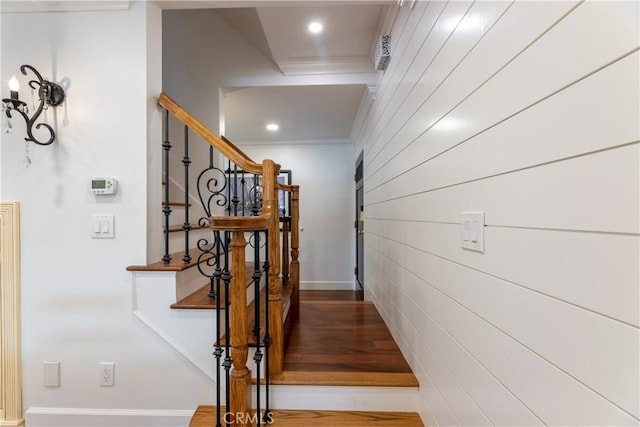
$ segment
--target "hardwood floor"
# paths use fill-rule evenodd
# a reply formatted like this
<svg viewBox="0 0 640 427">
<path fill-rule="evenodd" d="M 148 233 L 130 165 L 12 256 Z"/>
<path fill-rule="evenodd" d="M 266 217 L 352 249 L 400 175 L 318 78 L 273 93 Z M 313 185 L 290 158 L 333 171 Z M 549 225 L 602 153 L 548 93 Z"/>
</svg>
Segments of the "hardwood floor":
<svg viewBox="0 0 640 427">
<path fill-rule="evenodd" d="M 282 375 L 271 379 L 272 384 L 281 385 L 380 386 L 385 387 L 419 387 L 418 382 L 392 337 L 384 322 L 371 302 L 359 301 L 356 291 L 316 291 L 302 290 L 300 294 L 300 311 L 299 320 L 293 326 L 285 353 L 284 370 Z"/>
<path fill-rule="evenodd" d="M 351 291 L 300 291 L 300 313 L 299 322 L 294 325 L 285 354 L 285 373 L 302 372 L 340 372 L 344 373 L 407 374 L 412 377 L 411 370 L 373 304 L 369 302 L 356 300 L 356 293 Z"/>
</svg>

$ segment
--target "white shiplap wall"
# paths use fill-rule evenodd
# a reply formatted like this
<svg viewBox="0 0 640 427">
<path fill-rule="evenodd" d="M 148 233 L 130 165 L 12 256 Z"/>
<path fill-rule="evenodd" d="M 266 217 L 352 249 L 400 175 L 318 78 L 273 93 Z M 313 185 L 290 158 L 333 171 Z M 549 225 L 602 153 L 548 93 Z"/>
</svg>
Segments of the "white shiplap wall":
<svg viewBox="0 0 640 427">
<path fill-rule="evenodd" d="M 451 2 L 419 2 L 413 10 L 401 8 L 392 29 L 392 61 L 380 80 L 376 96 L 354 133 L 357 153 L 364 149 L 366 222 L 365 275 L 366 296 L 375 302 L 421 382 L 421 416 L 431 425 L 639 425 L 639 367 L 639 179 L 640 103 L 639 2 Z M 460 248 L 460 212 L 482 209 L 486 214 L 484 255 Z"/>
</svg>

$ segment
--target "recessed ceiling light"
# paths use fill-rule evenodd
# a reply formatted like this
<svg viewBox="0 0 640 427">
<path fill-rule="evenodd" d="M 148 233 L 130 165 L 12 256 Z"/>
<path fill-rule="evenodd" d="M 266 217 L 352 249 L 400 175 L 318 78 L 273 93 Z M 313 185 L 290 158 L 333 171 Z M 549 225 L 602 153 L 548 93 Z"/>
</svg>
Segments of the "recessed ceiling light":
<svg viewBox="0 0 640 427">
<path fill-rule="evenodd" d="M 266 125 L 266 129 L 273 132 L 273 131 L 277 131 L 279 129 L 279 125 L 275 123 L 269 123 Z"/>
<path fill-rule="evenodd" d="M 322 23 L 315 21 L 313 22 L 311 22 L 308 27 L 309 32 L 316 34 L 321 33 L 323 29 Z"/>
</svg>

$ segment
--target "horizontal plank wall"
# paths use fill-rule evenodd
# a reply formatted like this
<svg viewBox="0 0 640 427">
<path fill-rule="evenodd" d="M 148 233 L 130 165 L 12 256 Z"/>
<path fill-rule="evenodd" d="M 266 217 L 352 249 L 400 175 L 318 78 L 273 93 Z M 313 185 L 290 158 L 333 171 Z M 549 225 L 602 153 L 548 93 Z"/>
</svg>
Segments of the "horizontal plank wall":
<svg viewBox="0 0 640 427">
<path fill-rule="evenodd" d="M 640 65 L 639 28 L 640 12 L 638 2 L 418 2 L 413 9 L 400 8 L 391 32 L 392 56 L 388 69 L 381 74 L 377 92 L 354 133 L 356 151 L 364 150 L 366 230 L 365 238 L 366 298 L 375 302 L 421 382 L 421 416 L 428 425 L 639 425 L 639 325 Z M 485 254 L 461 249 L 461 212 L 485 211 Z"/>
</svg>

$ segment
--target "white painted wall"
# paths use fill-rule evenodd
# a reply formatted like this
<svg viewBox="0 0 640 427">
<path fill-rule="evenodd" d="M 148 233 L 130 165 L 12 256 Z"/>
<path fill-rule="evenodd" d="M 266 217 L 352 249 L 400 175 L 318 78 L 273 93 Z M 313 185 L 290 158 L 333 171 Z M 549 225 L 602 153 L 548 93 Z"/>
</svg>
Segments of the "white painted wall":
<svg viewBox="0 0 640 427">
<path fill-rule="evenodd" d="M 300 270 L 301 287 L 309 289 L 354 289 L 355 233 L 353 226 L 355 204 L 354 183 L 353 145 L 349 144 L 307 144 L 302 143 L 294 145 L 239 145 L 255 161 L 261 161 L 266 158 L 275 159 L 283 169 L 291 170 L 293 183 L 300 186 Z"/>
<path fill-rule="evenodd" d="M 402 8 L 392 31 L 393 55 L 371 107 L 356 134 L 356 154 L 364 147 L 366 226 L 366 296 L 375 302 L 421 382 L 421 414 L 427 425 L 638 425 L 639 416 L 639 156 L 639 11 L 637 2 L 419 2 L 413 11 Z M 480 210 L 486 211 L 485 254 L 460 249 L 461 211 Z"/>
<path fill-rule="evenodd" d="M 147 140 L 157 133 L 158 114 L 148 101 L 160 91 L 160 68 L 151 64 L 159 61 L 159 50 L 160 12 L 152 2 L 134 2 L 130 10 L 95 12 L 2 14 L 2 94 L 7 95 L 6 83 L 13 73 L 20 77 L 23 97 L 28 100 L 27 78 L 19 74 L 19 65 L 27 63 L 36 67 L 45 77 L 66 83 L 67 102 L 57 110 L 58 141 L 51 147 L 31 146 L 32 168 L 23 168 L 23 122 L 14 121 L 15 133 L 1 133 L 2 199 L 22 202 L 22 333 L 25 406 L 28 425 L 141 425 L 186 424 L 197 404 L 213 401 L 213 384 L 169 346 L 132 315 L 131 276 L 124 270 L 128 264 L 146 264 L 147 186 L 147 167 L 158 169 L 147 161 Z M 115 240 L 91 240 L 91 214 L 95 213 L 115 213 Z M 118 194 L 112 197 L 95 197 L 89 193 L 89 178 L 98 175 L 113 175 L 121 182 Z M 43 387 L 42 361 L 50 359 L 61 361 L 61 387 Z M 99 387 L 97 366 L 102 360 L 115 362 L 115 387 Z"/>
</svg>

